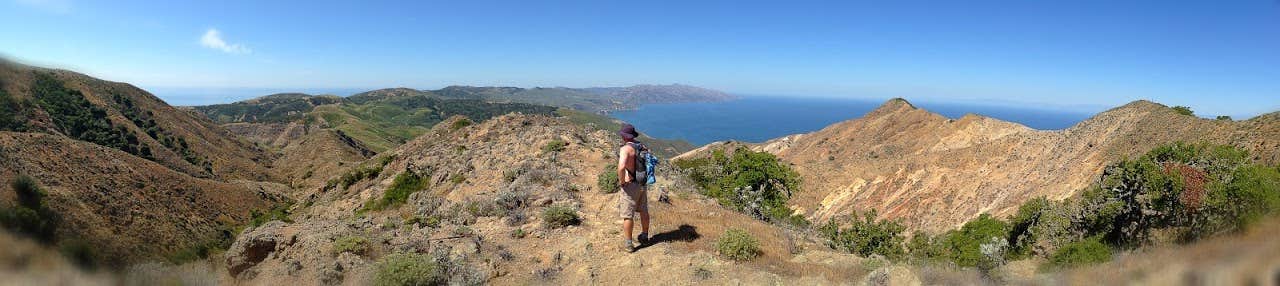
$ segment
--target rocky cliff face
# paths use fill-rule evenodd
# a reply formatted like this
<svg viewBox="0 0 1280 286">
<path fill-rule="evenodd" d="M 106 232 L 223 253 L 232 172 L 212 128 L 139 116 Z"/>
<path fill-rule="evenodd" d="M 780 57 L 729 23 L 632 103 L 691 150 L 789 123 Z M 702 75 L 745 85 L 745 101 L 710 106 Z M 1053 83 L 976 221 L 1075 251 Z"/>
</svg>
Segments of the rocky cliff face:
<svg viewBox="0 0 1280 286">
<path fill-rule="evenodd" d="M 957 119 L 950 119 L 913 106 L 904 100 L 894 99 L 861 118 L 838 123 L 812 133 L 781 138 L 754 147 L 774 153 L 792 164 L 804 179 L 804 190 L 790 202 L 814 221 L 824 221 L 857 211 L 877 210 L 882 217 L 903 220 L 912 228 L 936 231 L 951 229 L 985 212 L 999 216 L 1010 215 L 1023 201 L 1040 196 L 1062 200 L 1090 184 L 1108 163 L 1130 156 L 1136 156 L 1158 145 L 1178 141 L 1206 141 L 1239 146 L 1251 151 L 1256 160 L 1269 163 L 1280 162 L 1280 123 L 1274 114 L 1240 122 L 1210 120 L 1177 114 L 1165 106 L 1147 101 L 1138 101 L 1101 113 L 1066 130 L 1056 131 L 1035 130 L 1017 124 L 971 114 Z"/>
</svg>

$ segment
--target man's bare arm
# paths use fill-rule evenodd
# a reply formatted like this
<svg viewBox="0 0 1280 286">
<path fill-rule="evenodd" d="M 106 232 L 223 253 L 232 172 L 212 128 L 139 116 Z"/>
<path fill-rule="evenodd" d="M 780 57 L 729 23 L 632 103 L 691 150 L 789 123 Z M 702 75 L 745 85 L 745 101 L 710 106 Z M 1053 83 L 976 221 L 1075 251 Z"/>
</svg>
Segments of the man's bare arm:
<svg viewBox="0 0 1280 286">
<path fill-rule="evenodd" d="M 617 168 L 618 182 L 620 186 L 629 183 L 631 179 L 629 174 L 626 170 L 626 165 L 629 161 L 628 159 L 630 151 L 628 152 L 629 149 L 624 147 L 619 149 L 618 160 Z"/>
</svg>

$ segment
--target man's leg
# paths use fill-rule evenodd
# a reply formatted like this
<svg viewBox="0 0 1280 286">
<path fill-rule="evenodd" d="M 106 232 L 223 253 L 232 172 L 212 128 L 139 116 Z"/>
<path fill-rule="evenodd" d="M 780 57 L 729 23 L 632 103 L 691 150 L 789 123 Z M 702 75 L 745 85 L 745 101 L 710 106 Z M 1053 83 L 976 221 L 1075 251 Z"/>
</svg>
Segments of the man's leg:
<svg viewBox="0 0 1280 286">
<path fill-rule="evenodd" d="M 631 240 L 632 238 L 633 224 L 633 220 L 629 218 L 624 218 L 622 226 L 623 228 L 624 240 Z"/>
<path fill-rule="evenodd" d="M 640 212 L 640 216 L 642 227 L 642 233 L 647 234 L 649 233 L 650 219 L 649 213 L 646 209 L 645 211 Z"/>
</svg>

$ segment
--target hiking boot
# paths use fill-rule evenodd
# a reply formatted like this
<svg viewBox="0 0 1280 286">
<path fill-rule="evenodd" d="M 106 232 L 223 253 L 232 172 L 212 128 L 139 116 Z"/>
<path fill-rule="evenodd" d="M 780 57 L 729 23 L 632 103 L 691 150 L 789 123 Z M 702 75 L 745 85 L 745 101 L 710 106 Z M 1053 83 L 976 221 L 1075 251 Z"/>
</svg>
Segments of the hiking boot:
<svg viewBox="0 0 1280 286">
<path fill-rule="evenodd" d="M 649 242 L 649 238 L 647 233 L 645 232 L 641 232 L 638 237 L 638 242 L 643 245 L 644 244 L 648 244 Z"/>
<path fill-rule="evenodd" d="M 623 250 L 628 253 L 633 253 L 636 249 L 634 244 L 632 240 L 625 240 L 625 242 L 623 246 Z"/>
</svg>

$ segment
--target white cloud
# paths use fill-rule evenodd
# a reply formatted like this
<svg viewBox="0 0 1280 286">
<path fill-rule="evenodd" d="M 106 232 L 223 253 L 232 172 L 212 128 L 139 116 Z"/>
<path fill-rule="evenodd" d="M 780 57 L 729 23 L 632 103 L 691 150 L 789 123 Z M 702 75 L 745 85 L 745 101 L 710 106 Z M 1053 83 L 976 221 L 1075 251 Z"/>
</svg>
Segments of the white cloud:
<svg viewBox="0 0 1280 286">
<path fill-rule="evenodd" d="M 58 14 L 66 14 L 70 12 L 72 6 L 70 0 L 15 0 L 16 3 L 39 9 L 45 10 L 51 12 Z"/>
<path fill-rule="evenodd" d="M 252 52 L 250 49 L 240 44 L 229 44 L 223 39 L 220 31 L 210 27 L 203 35 L 200 40 L 202 46 L 228 53 L 235 54 L 247 54 Z"/>
</svg>

